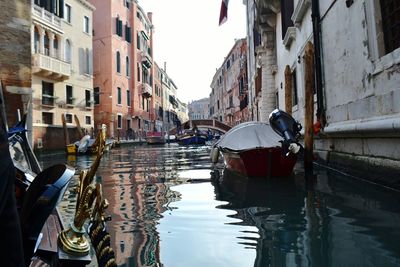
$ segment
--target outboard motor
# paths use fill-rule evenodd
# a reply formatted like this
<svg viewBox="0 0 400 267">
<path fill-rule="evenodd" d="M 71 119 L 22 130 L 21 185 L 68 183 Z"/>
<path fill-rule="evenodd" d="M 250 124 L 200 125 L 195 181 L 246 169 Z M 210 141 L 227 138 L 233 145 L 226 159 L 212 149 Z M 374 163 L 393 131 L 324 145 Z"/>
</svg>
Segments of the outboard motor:
<svg viewBox="0 0 400 267">
<path fill-rule="evenodd" d="M 296 154 L 300 151 L 301 146 L 298 141 L 302 127 L 300 123 L 294 120 L 294 118 L 287 113 L 279 109 L 275 109 L 274 111 L 270 113 L 269 118 L 270 125 L 274 131 L 278 134 L 283 137 L 283 147 L 286 152 L 287 157 L 290 153 Z"/>
</svg>

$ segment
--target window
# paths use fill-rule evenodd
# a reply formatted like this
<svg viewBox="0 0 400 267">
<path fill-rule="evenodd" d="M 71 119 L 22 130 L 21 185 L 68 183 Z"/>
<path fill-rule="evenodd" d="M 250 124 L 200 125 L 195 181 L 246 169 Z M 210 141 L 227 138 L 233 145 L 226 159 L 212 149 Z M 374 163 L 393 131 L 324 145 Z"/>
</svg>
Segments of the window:
<svg viewBox="0 0 400 267">
<path fill-rule="evenodd" d="M 72 49 L 71 51 L 71 44 L 70 40 L 67 39 L 65 45 L 65 60 L 70 63 L 71 63 L 72 56 L 71 53 Z"/>
<path fill-rule="evenodd" d="M 34 51 L 35 53 L 39 53 L 40 52 L 39 48 L 39 44 L 40 36 L 37 28 L 35 26 L 34 35 Z"/>
<path fill-rule="evenodd" d="M 141 75 L 141 71 L 139 63 L 137 63 L 137 79 L 140 83 L 141 78 L 140 80 Z"/>
<path fill-rule="evenodd" d="M 139 49 L 140 51 L 141 47 L 141 38 L 138 30 L 137 35 L 137 49 Z"/>
<path fill-rule="evenodd" d="M 91 125 L 91 116 L 85 116 L 85 124 L 87 125 Z"/>
<path fill-rule="evenodd" d="M 54 105 L 54 84 L 43 81 L 42 82 L 42 103 L 43 105 L 52 106 Z"/>
<path fill-rule="evenodd" d="M 72 123 L 72 114 L 67 114 L 66 113 L 65 118 L 66 123 Z"/>
<path fill-rule="evenodd" d="M 58 40 L 56 36 L 53 40 L 53 44 L 54 52 L 53 56 L 56 57 L 58 57 Z"/>
<path fill-rule="evenodd" d="M 127 105 L 129 108 L 131 100 L 130 99 L 130 90 L 128 90 L 126 91 L 127 97 Z"/>
<path fill-rule="evenodd" d="M 70 6 L 67 4 L 65 4 L 65 18 L 68 23 L 71 23 L 71 19 L 72 21 L 71 16 L 72 16 L 71 11 L 71 6 Z"/>
<path fill-rule="evenodd" d="M 96 105 L 100 104 L 100 89 L 99 87 L 95 87 L 94 90 L 94 104 L 96 104 Z"/>
<path fill-rule="evenodd" d="M 122 100 L 121 89 L 120 87 L 117 87 L 117 99 L 118 103 L 117 101 L 118 104 L 122 104 Z"/>
<path fill-rule="evenodd" d="M 53 113 L 47 112 L 42 112 L 42 123 L 45 124 L 49 124 L 49 125 L 53 124 Z"/>
<path fill-rule="evenodd" d="M 127 25 L 125 25 L 125 40 L 130 43 L 131 43 L 131 28 Z"/>
<path fill-rule="evenodd" d="M 294 5 L 293 1 L 295 0 L 281 0 L 281 8 L 282 12 L 281 16 L 282 30 L 282 40 L 283 40 L 289 27 L 293 26 L 293 22 L 291 19 L 294 9 Z"/>
<path fill-rule="evenodd" d="M 123 36 L 122 21 L 122 19 L 121 21 L 118 15 L 116 18 L 116 34 L 121 37 Z"/>
<path fill-rule="evenodd" d="M 44 36 L 44 54 L 48 56 L 50 55 L 50 42 L 47 32 L 46 32 Z"/>
<path fill-rule="evenodd" d="M 244 76 L 240 77 L 239 82 L 239 95 L 243 95 L 244 93 L 244 77 L 242 77 Z"/>
<path fill-rule="evenodd" d="M 120 129 L 122 128 L 122 115 L 118 114 L 117 117 L 117 128 Z"/>
<path fill-rule="evenodd" d="M 129 78 L 130 74 L 130 61 L 128 56 L 126 56 L 126 76 L 128 76 Z"/>
<path fill-rule="evenodd" d="M 91 107 L 91 99 L 90 101 L 91 95 L 90 90 L 85 90 L 85 106 L 87 107 Z"/>
<path fill-rule="evenodd" d="M 84 16 L 84 32 L 88 34 L 89 34 L 89 18 L 86 16 Z"/>
<path fill-rule="evenodd" d="M 73 87 L 69 85 L 66 85 L 66 104 L 69 105 L 73 105 L 73 99 L 74 101 L 73 94 Z"/>
<path fill-rule="evenodd" d="M 121 73 L 121 66 L 120 57 L 120 53 L 118 50 L 116 54 L 116 58 L 117 72 L 120 73 Z"/>
<path fill-rule="evenodd" d="M 292 106 L 294 106 L 298 104 L 298 97 L 297 84 L 296 73 L 296 69 L 294 69 L 292 73 L 292 91 L 293 89 L 292 94 Z"/>
<path fill-rule="evenodd" d="M 387 54 L 400 47 L 400 31 L 399 27 L 400 23 L 400 1 L 396 0 L 380 0 L 381 9 L 382 25 L 384 35 L 384 39 L 385 53 Z"/>
</svg>

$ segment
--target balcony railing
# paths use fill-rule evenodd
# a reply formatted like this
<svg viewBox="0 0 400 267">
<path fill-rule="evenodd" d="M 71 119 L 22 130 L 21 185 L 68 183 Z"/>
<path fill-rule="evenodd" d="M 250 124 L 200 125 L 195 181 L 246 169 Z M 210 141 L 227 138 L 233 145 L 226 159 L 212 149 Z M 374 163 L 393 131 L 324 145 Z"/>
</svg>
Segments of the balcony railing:
<svg viewBox="0 0 400 267">
<path fill-rule="evenodd" d="M 65 62 L 58 59 L 46 55 L 40 54 L 34 54 L 32 59 L 32 72 L 37 74 L 57 80 L 64 80 L 70 78 L 71 68 L 70 63 Z"/>
<path fill-rule="evenodd" d="M 141 85 L 142 89 L 142 95 L 146 97 L 148 97 L 152 96 L 152 88 L 149 84 L 145 83 L 144 83 Z"/>
<path fill-rule="evenodd" d="M 50 12 L 39 6 L 34 4 L 33 6 L 32 4 L 32 12 L 33 18 L 37 18 L 40 21 L 51 25 L 60 30 L 61 30 L 61 18 L 58 17 Z"/>
</svg>

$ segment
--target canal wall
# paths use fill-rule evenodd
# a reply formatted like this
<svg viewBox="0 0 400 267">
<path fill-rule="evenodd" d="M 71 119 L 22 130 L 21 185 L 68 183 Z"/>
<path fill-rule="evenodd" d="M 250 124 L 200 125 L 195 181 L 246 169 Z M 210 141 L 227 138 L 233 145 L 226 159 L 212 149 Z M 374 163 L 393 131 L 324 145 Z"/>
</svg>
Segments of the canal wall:
<svg viewBox="0 0 400 267">
<path fill-rule="evenodd" d="M 350 175 L 375 183 L 395 189 L 400 191 L 400 139 L 395 137 L 388 137 L 374 138 L 362 137 L 342 138 L 338 137 L 334 138 L 326 138 L 316 137 L 314 145 L 316 158 L 316 162 L 333 168 Z"/>
</svg>

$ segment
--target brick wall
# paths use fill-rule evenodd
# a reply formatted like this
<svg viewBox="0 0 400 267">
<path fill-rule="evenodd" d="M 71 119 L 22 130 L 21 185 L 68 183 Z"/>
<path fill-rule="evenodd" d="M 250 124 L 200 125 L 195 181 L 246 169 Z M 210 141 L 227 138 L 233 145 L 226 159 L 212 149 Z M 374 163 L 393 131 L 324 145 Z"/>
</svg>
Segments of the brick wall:
<svg viewBox="0 0 400 267">
<path fill-rule="evenodd" d="M 16 121 L 17 109 L 22 109 L 22 101 L 20 95 L 12 94 L 5 92 L 8 85 L 9 86 L 26 87 L 31 88 L 31 39 L 30 35 L 31 19 L 31 0 L 15 0 L 11 1 L 0 1 L 0 78 L 2 82 L 9 125 L 13 125 Z"/>
</svg>

